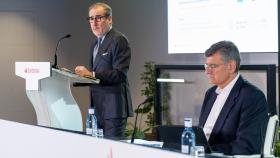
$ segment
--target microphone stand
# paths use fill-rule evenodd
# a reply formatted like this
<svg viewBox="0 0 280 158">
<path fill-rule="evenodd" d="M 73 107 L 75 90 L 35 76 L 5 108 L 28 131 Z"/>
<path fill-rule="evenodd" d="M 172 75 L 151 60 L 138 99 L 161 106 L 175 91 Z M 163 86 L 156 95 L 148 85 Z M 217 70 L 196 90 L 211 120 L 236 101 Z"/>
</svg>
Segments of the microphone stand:
<svg viewBox="0 0 280 158">
<path fill-rule="evenodd" d="M 54 65 L 53 63 L 52 68 L 58 69 L 57 60 L 57 51 L 61 41 L 66 38 L 70 38 L 71 36 L 72 35 L 68 34 L 64 36 L 58 40 L 55 51 L 54 58 Z"/>
<path fill-rule="evenodd" d="M 56 54 L 58 46 L 60 42 L 58 42 L 58 43 L 55 50 L 54 59 L 54 64 L 52 66 L 53 68 L 58 69 L 57 62 L 57 52 Z"/>
<path fill-rule="evenodd" d="M 136 125 L 137 127 L 137 122 L 138 114 L 139 112 L 136 113 L 136 114 L 134 126 L 132 135 L 131 139 L 131 143 L 134 143 L 135 136 L 137 129 Z M 145 100 L 145 101 L 138 105 L 137 109 L 135 110 L 138 111 L 140 107 L 140 106 L 145 104 L 145 103 L 149 102 L 153 100 L 153 97 L 150 97 Z"/>
<path fill-rule="evenodd" d="M 137 112 L 136 115 L 134 126 L 132 135 L 131 139 L 131 143 L 134 143 L 135 136 L 137 129 L 136 125 L 137 127 L 137 122 L 138 114 L 139 112 Z M 142 104 L 143 103 L 139 104 L 136 111 L 137 111 L 138 111 L 141 105 L 144 105 Z"/>
</svg>

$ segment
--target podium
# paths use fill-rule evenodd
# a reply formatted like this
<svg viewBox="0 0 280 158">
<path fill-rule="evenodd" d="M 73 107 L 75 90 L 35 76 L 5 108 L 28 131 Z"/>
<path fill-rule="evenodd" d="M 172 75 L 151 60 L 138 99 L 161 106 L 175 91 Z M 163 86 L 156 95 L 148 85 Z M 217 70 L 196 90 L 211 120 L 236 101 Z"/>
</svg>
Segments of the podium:
<svg viewBox="0 0 280 158">
<path fill-rule="evenodd" d="M 74 82 L 83 83 L 98 84 L 99 80 L 82 77 L 73 73 L 57 69 L 51 68 L 50 63 L 46 62 L 16 62 L 16 75 L 17 75 L 26 79 L 26 93 L 34 108 L 36 113 L 38 125 L 69 130 L 79 131 L 83 131 L 83 124 L 81 112 L 77 103 L 73 97 L 70 85 Z M 40 64 L 45 65 L 40 67 Z"/>
</svg>

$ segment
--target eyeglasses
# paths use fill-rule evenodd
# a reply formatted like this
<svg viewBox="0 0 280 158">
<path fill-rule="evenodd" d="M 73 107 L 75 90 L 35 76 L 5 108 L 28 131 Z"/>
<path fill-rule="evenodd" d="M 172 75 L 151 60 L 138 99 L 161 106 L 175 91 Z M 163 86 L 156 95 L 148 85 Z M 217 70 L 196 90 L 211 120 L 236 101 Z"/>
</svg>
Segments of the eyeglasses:
<svg viewBox="0 0 280 158">
<path fill-rule="evenodd" d="M 225 65 L 223 64 L 209 64 L 205 63 L 204 66 L 204 67 L 207 71 L 207 69 L 213 70 L 222 65 Z"/>
<path fill-rule="evenodd" d="M 101 18 L 105 18 L 109 16 L 107 15 L 103 15 L 105 16 L 97 16 L 95 17 L 91 16 L 86 19 L 91 23 L 95 21 L 95 22 L 99 22 L 103 19 Z"/>
</svg>

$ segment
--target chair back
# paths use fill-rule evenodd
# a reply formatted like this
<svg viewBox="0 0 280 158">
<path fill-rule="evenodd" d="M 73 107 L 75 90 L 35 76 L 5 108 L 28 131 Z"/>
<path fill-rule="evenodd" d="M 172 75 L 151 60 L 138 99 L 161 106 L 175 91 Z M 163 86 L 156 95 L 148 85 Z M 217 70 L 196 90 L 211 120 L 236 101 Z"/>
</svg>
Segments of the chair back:
<svg viewBox="0 0 280 158">
<path fill-rule="evenodd" d="M 269 121 L 267 125 L 266 133 L 263 149 L 263 155 L 266 156 L 270 155 L 274 155 L 274 149 L 276 141 L 278 128 L 278 121 L 279 123 L 278 116 L 276 115 L 272 115 L 274 116 L 270 116 Z"/>
</svg>

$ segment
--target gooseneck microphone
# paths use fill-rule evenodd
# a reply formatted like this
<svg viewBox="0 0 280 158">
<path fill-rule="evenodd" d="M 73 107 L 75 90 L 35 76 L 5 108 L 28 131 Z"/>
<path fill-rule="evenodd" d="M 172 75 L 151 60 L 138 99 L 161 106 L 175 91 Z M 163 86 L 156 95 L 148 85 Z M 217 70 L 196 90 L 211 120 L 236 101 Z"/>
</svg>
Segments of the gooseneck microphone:
<svg viewBox="0 0 280 158">
<path fill-rule="evenodd" d="M 136 114 L 134 126 L 132 135 L 131 139 L 131 143 L 134 143 L 135 136 L 137 128 L 137 126 L 136 128 L 137 124 L 138 112 Z M 135 110 L 138 111 L 140 107 L 140 106 L 146 104 L 148 102 L 154 101 L 152 100 L 155 99 L 151 96 L 149 97 L 145 100 L 145 101 L 138 105 L 137 109 Z"/>
<path fill-rule="evenodd" d="M 57 52 L 60 44 L 62 40 L 66 38 L 70 38 L 71 36 L 72 35 L 68 34 L 64 36 L 59 39 L 57 43 L 54 55 L 54 65 L 53 63 L 52 67 L 58 69 L 57 60 Z"/>
</svg>

